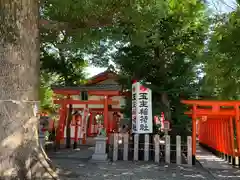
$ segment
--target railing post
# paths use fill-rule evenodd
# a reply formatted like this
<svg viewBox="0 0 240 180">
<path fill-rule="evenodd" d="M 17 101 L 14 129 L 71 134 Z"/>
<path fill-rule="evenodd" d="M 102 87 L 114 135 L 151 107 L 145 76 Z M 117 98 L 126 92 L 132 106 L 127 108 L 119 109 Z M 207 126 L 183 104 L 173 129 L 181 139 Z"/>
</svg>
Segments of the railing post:
<svg viewBox="0 0 240 180">
<path fill-rule="evenodd" d="M 117 161 L 118 159 L 118 135 L 119 137 L 118 133 L 114 133 L 113 142 L 113 161 Z"/>
<path fill-rule="evenodd" d="M 137 161 L 138 161 L 138 156 L 139 142 L 139 134 L 134 134 L 134 160 Z"/>
<path fill-rule="evenodd" d="M 160 155 L 159 157 L 160 153 L 160 146 L 159 148 L 160 142 L 159 143 L 160 140 L 159 135 L 155 135 L 154 138 L 155 152 L 155 162 L 158 163 L 159 163 Z"/>
<path fill-rule="evenodd" d="M 144 148 L 144 161 L 148 161 L 149 159 L 149 134 L 145 134 Z"/>
<path fill-rule="evenodd" d="M 239 166 L 239 157 L 235 157 L 235 166 Z"/>
<path fill-rule="evenodd" d="M 128 151 L 129 139 L 129 135 L 130 134 L 126 133 L 124 135 L 124 139 L 123 137 L 124 141 L 123 144 L 124 142 L 124 147 L 123 160 L 126 161 L 128 160 Z"/>
<path fill-rule="evenodd" d="M 170 164 L 170 150 L 171 152 L 170 143 L 170 137 L 171 136 L 167 135 L 165 137 L 165 162 Z"/>
<path fill-rule="evenodd" d="M 187 157 L 188 165 L 192 165 L 193 163 L 192 164 L 193 159 L 192 152 L 192 138 L 193 137 L 189 136 L 187 138 Z"/>
<path fill-rule="evenodd" d="M 179 136 L 176 136 L 176 162 L 178 165 L 181 164 L 181 158 L 182 160 L 181 156 L 182 158 L 181 153 L 181 136 L 177 135 Z"/>
</svg>

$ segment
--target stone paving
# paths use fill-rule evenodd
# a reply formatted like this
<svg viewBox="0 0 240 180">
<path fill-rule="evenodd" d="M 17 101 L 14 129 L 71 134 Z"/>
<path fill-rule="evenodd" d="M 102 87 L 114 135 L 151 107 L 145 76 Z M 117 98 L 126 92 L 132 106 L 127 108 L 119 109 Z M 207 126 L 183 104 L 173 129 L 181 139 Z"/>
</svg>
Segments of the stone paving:
<svg viewBox="0 0 240 180">
<path fill-rule="evenodd" d="M 217 164 L 218 161 L 216 161 L 214 166 L 209 166 L 210 162 L 205 162 L 206 167 L 197 163 L 197 165 L 192 167 L 187 165 L 183 165 L 179 166 L 175 164 L 168 165 L 162 164 L 158 164 L 151 162 L 141 162 L 123 161 L 99 163 L 93 163 L 89 161 L 94 150 L 95 149 L 84 146 L 77 150 L 61 150 L 55 153 L 48 153 L 51 160 L 53 161 L 62 180 L 191 180 L 189 179 L 198 180 L 204 179 L 207 180 L 215 180 L 213 179 L 222 180 L 231 180 L 240 179 L 240 169 L 234 168 L 229 165 L 228 168 L 224 168 Z M 212 160 L 208 156 L 214 157 L 209 153 L 205 153 L 205 160 Z"/>
<path fill-rule="evenodd" d="M 58 165 L 58 169 L 60 177 L 65 180 L 75 180 L 79 179 L 84 180 L 188 180 L 192 179 L 199 180 L 204 179 L 209 180 L 214 178 L 207 172 L 200 168 L 195 167 L 191 167 L 171 165 L 170 166 L 166 165 L 159 165 L 151 163 L 135 162 L 129 162 L 119 161 L 115 163 L 110 162 L 106 163 L 95 164 L 93 163 L 76 160 L 67 161 L 63 161 L 63 159 L 54 160 Z"/>
<path fill-rule="evenodd" d="M 226 180 L 230 179 L 231 180 L 240 179 L 240 169 L 234 167 L 227 162 L 222 159 L 218 157 L 217 157 L 200 146 L 198 144 L 196 149 L 197 151 L 197 155 L 196 157 L 203 167 L 205 169 L 217 179 L 222 180 Z"/>
<path fill-rule="evenodd" d="M 187 180 L 193 179 L 197 180 L 204 179 L 213 179 L 213 177 L 210 173 L 199 166 L 191 167 L 182 165 L 178 166 L 173 164 L 169 165 L 160 164 L 156 164 L 152 162 L 139 162 L 123 161 L 100 163 L 93 163 L 89 160 L 93 152 L 93 148 L 81 147 L 81 150 L 62 150 L 56 153 L 49 153 L 49 156 L 53 162 L 56 166 L 61 179 L 66 180 Z"/>
</svg>

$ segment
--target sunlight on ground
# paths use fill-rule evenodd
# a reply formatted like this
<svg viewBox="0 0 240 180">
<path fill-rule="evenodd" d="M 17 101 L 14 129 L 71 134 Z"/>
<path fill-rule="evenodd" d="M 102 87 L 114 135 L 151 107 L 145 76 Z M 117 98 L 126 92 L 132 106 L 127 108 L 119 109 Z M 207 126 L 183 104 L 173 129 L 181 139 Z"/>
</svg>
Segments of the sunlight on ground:
<svg viewBox="0 0 240 180">
<path fill-rule="evenodd" d="M 224 162 L 225 161 L 219 158 L 214 157 L 216 156 L 203 156 L 199 155 L 198 157 L 199 159 L 203 159 L 215 161 L 220 161 Z"/>
<path fill-rule="evenodd" d="M 196 175 L 184 175 L 184 177 L 198 178 L 207 179 L 203 176 L 198 174 Z"/>
</svg>

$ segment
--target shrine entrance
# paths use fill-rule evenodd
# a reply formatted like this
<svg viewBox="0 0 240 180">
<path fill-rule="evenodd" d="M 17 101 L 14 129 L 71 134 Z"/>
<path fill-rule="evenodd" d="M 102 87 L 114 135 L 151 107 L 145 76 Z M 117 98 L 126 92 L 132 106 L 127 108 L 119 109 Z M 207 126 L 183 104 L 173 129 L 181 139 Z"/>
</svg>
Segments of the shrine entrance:
<svg viewBox="0 0 240 180">
<path fill-rule="evenodd" d="M 240 132 L 239 109 L 240 101 L 215 101 L 193 100 L 183 100 L 182 103 L 187 105 L 191 107 L 191 110 L 185 113 L 191 117 L 192 117 L 192 149 L 193 163 L 195 163 L 196 157 L 196 146 L 197 134 L 198 136 L 199 144 L 211 149 L 230 161 L 234 164 L 235 158 L 239 158 L 240 146 Z"/>
<path fill-rule="evenodd" d="M 53 87 L 54 94 L 60 97 L 55 96 L 54 104 L 60 104 L 59 113 L 60 114 L 56 137 L 56 141 L 59 142 L 64 140 L 66 136 L 65 134 L 67 114 L 69 110 L 69 105 L 72 105 L 72 114 L 73 116 L 71 124 L 71 139 L 73 139 L 75 144 L 78 140 L 82 140 L 82 144 L 86 144 L 86 138 L 96 136 L 98 133 L 100 128 L 104 128 L 106 131 L 106 135 L 118 129 L 117 124 L 120 117 L 120 108 L 114 108 L 119 105 L 119 100 L 113 100 L 113 97 L 122 96 L 119 85 L 106 85 L 93 85 L 95 86 L 90 86 L 68 87 L 70 88 L 62 87 Z M 77 99 L 82 92 L 86 93 L 90 99 L 86 100 L 81 100 Z"/>
</svg>

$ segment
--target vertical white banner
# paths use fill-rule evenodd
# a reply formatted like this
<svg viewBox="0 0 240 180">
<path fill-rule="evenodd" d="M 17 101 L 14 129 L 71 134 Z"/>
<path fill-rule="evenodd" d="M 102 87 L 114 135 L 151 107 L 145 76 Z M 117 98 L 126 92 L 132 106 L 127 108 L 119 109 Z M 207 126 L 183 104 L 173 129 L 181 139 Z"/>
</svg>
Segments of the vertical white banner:
<svg viewBox="0 0 240 180">
<path fill-rule="evenodd" d="M 132 128 L 134 133 L 143 134 L 153 133 L 153 127 L 152 120 L 153 122 L 152 115 L 152 94 L 151 90 L 145 87 L 138 82 L 137 82 L 133 84 L 132 89 L 132 116 L 133 128 Z"/>
<path fill-rule="evenodd" d="M 138 116 L 137 112 L 138 112 L 137 106 L 138 102 L 138 92 L 139 94 L 138 89 L 139 83 L 136 82 L 132 84 L 132 131 L 133 133 L 137 133 L 138 124 L 137 123 Z"/>
</svg>

